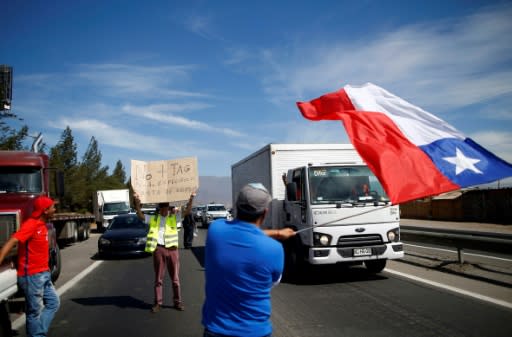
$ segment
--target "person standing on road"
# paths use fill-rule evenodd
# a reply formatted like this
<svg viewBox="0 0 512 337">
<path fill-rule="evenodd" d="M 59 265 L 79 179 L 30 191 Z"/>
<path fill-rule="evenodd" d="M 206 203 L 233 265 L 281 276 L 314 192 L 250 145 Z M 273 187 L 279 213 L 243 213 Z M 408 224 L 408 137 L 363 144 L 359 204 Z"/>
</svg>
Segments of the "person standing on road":
<svg viewBox="0 0 512 337">
<path fill-rule="evenodd" d="M 136 211 L 139 218 L 149 224 L 149 229 L 145 251 L 153 254 L 153 260 L 155 277 L 154 290 L 154 305 L 151 310 L 152 314 L 160 311 L 163 301 L 163 281 L 166 267 L 172 282 L 174 309 L 181 311 L 185 310 L 182 302 L 179 275 L 180 263 L 179 258 L 178 241 L 179 243 L 176 215 L 177 208 L 172 206 L 170 214 L 169 211 L 170 206 L 168 202 L 163 202 L 158 204 L 158 213 L 154 215 L 144 215 L 141 210 L 141 205 L 139 197 L 135 193 L 134 202 Z M 188 202 L 191 203 L 192 195 Z"/>
<path fill-rule="evenodd" d="M 195 221 L 193 216 L 192 211 L 193 198 L 195 197 L 196 193 L 192 193 L 183 213 L 183 218 L 182 222 L 184 230 L 184 249 L 190 249 L 192 246 L 195 228 Z"/>
<path fill-rule="evenodd" d="M 51 198 L 44 196 L 35 198 L 33 211 L 30 218 L 21 224 L 20 229 L 11 236 L 0 251 L 0 265 L 13 246 L 18 245 L 18 261 L 17 265 L 18 285 L 24 292 L 26 307 L 26 333 L 28 337 L 46 336 L 50 325 L 60 305 L 60 300 L 52 282 L 49 267 L 49 251 L 48 232 L 46 224 L 53 216 L 56 210 L 55 203 Z"/>
<path fill-rule="evenodd" d="M 260 229 L 267 214 L 271 196 L 261 183 L 246 184 L 240 191 L 236 203 L 236 218 L 232 220 L 217 220 L 210 225 L 207 236 L 205 251 L 205 299 L 202 311 L 202 323 L 204 327 L 204 337 L 234 336 L 255 337 L 271 336 L 272 330 L 270 319 L 271 309 L 271 288 L 280 281 L 284 264 L 284 253 L 281 243 L 271 238 L 286 239 L 296 234 L 291 228 L 276 230 L 264 230 Z"/>
</svg>

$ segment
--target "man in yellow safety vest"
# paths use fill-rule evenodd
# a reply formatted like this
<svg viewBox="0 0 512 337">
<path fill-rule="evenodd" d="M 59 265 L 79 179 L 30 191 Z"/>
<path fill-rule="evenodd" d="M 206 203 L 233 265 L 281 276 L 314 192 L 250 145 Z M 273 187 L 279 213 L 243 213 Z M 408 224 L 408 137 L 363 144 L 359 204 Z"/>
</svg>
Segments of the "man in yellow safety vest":
<svg viewBox="0 0 512 337">
<path fill-rule="evenodd" d="M 174 308 L 180 311 L 184 311 L 184 307 L 181 296 L 179 273 L 180 267 L 178 245 L 178 231 L 176 219 L 176 207 L 170 208 L 169 202 L 163 202 L 158 204 L 158 213 L 153 215 L 146 215 L 142 213 L 140 200 L 138 196 L 134 194 L 134 203 L 137 214 L 139 218 L 149 224 L 149 229 L 145 251 L 153 254 L 153 259 L 155 275 L 154 294 L 154 305 L 151 310 L 152 314 L 160 311 L 163 301 L 163 280 L 166 267 L 172 282 Z M 188 202 L 191 203 L 196 193 L 192 193 Z"/>
</svg>

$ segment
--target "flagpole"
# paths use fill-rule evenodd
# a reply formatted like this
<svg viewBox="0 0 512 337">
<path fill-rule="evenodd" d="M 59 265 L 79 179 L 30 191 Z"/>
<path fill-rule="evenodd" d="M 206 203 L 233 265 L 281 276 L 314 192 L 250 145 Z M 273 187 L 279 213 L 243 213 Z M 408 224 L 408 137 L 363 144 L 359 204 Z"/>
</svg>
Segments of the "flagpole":
<svg viewBox="0 0 512 337">
<path fill-rule="evenodd" d="M 392 206 L 394 205 L 390 204 L 385 206 L 377 208 L 376 208 L 359 213 L 350 215 L 342 218 L 337 219 L 324 223 L 306 227 L 302 229 L 296 231 L 295 233 L 299 233 L 303 231 L 326 225 L 332 224 L 332 223 L 344 220 L 354 217 L 370 213 L 376 211 L 381 210 Z"/>
</svg>

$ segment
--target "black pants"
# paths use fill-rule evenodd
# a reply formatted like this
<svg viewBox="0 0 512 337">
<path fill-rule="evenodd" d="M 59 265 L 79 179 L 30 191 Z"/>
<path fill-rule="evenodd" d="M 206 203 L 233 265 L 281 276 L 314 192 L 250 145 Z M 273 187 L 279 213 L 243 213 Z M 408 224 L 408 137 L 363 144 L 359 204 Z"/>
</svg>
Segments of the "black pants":
<svg viewBox="0 0 512 337">
<path fill-rule="evenodd" d="M 192 224 L 185 224 L 183 225 L 184 233 L 184 244 L 185 248 L 191 248 L 192 246 L 194 229 L 194 225 Z"/>
</svg>

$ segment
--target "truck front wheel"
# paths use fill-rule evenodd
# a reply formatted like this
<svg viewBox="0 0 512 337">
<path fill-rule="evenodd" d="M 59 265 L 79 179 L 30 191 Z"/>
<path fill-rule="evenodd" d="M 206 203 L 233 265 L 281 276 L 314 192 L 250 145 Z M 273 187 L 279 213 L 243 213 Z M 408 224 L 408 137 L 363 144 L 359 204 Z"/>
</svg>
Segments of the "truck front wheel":
<svg viewBox="0 0 512 337">
<path fill-rule="evenodd" d="M 387 260 L 385 259 L 381 259 L 377 260 L 370 260 L 364 261 L 364 263 L 368 271 L 372 273 L 379 273 L 385 268 Z"/>
<path fill-rule="evenodd" d="M 299 283 L 302 279 L 304 277 L 307 266 L 304 256 L 303 247 L 298 238 L 292 238 L 284 242 L 285 260 L 283 279 L 285 282 Z"/>
<path fill-rule="evenodd" d="M 61 272 L 61 254 L 58 245 L 57 245 L 51 250 L 50 255 L 50 270 L 52 282 L 55 282 L 58 278 Z"/>
</svg>

